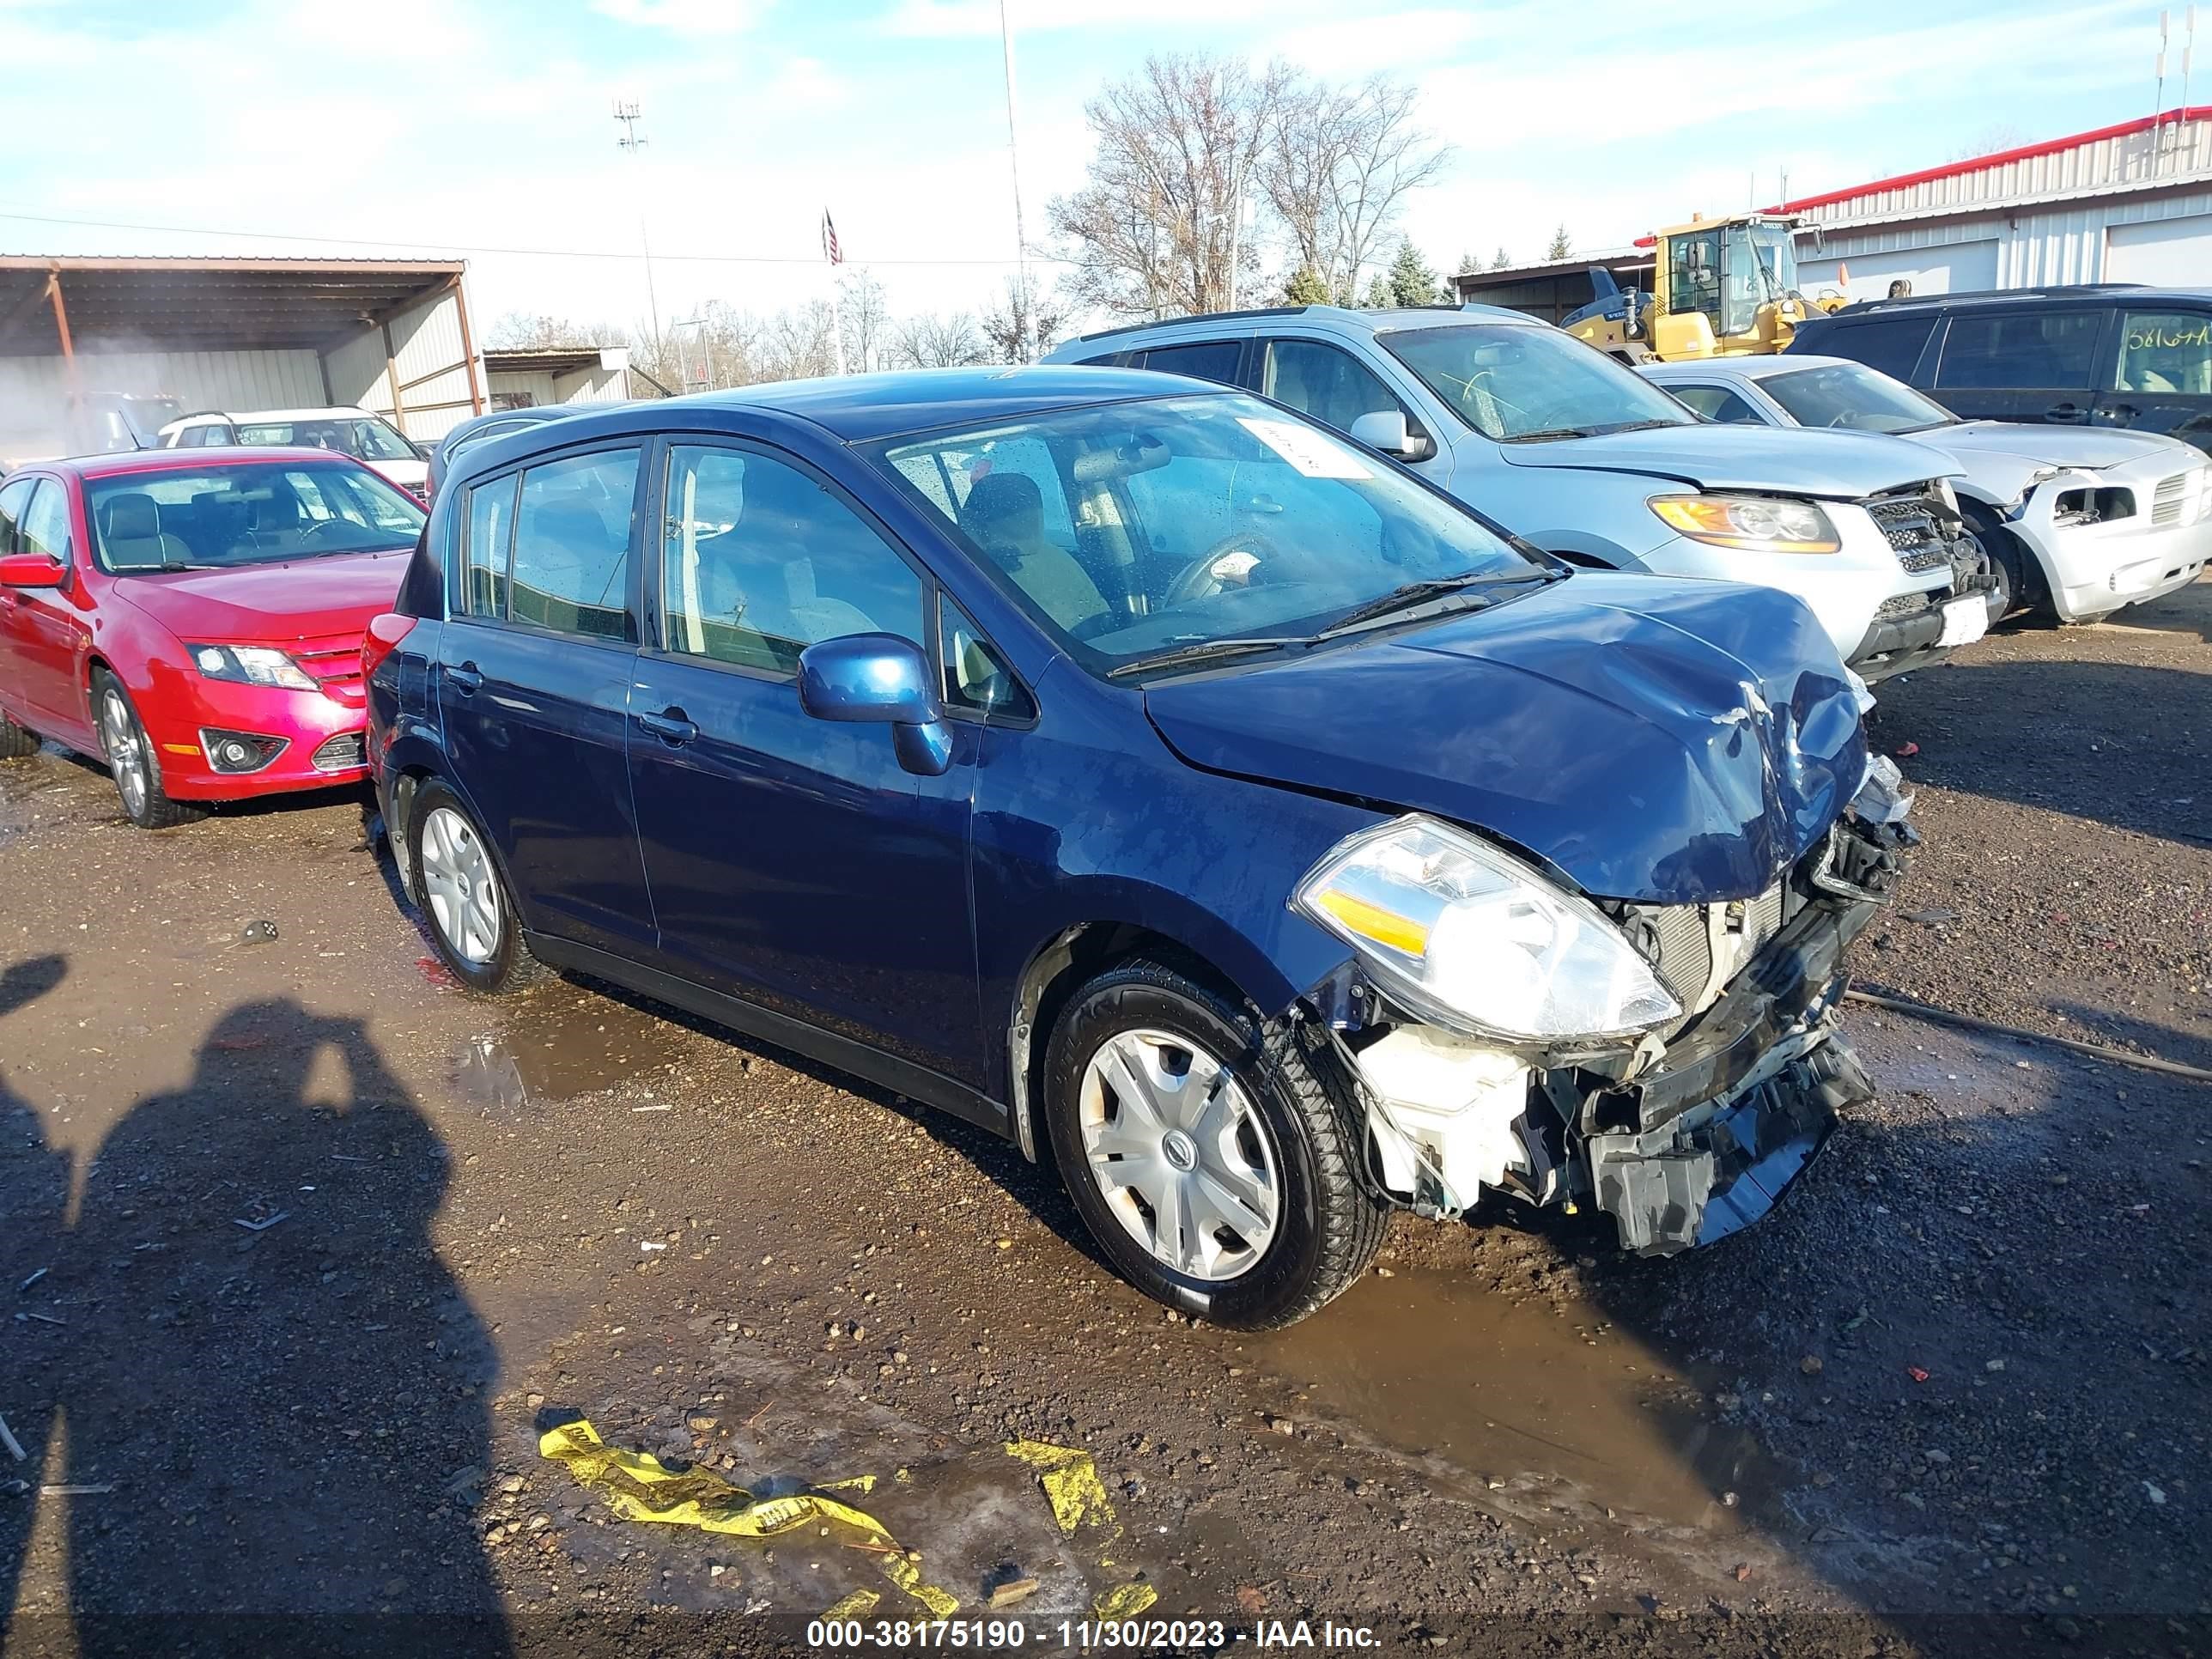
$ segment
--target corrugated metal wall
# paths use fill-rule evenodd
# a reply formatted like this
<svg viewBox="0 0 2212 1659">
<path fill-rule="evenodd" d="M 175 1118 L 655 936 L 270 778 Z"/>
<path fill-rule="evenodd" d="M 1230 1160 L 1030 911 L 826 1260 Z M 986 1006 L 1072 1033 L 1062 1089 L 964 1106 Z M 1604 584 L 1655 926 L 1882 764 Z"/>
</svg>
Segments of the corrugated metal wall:
<svg viewBox="0 0 2212 1659">
<path fill-rule="evenodd" d="M 1997 284 L 2004 289 L 2104 281 L 2106 231 L 2113 226 L 2212 214 L 2212 186 L 2202 189 L 2152 198 L 2112 197 L 2083 205 L 2000 217 L 1982 214 L 1960 219 L 1913 222 L 1851 230 L 1829 230 L 1817 241 L 1802 230 L 1797 241 L 1801 258 L 1849 259 L 1864 254 L 1944 246 L 1996 238 L 1998 255 Z M 2206 267 L 2212 272 L 2212 239 L 2207 239 Z"/>
<path fill-rule="evenodd" d="M 419 441 L 433 441 L 472 412 L 471 384 L 464 352 L 459 298 L 450 291 L 392 320 L 389 325 L 392 365 L 397 367 L 398 386 L 397 401 L 388 374 L 385 330 L 371 326 L 327 354 L 333 394 L 339 404 L 353 404 L 388 415 L 397 413 L 403 429 Z"/>
<path fill-rule="evenodd" d="M 78 380 L 84 389 L 135 394 L 175 396 L 186 410 L 271 408 L 322 404 L 325 397 L 317 355 L 308 350 L 172 353 L 155 351 L 116 353 L 88 350 L 76 356 Z M 65 360 L 58 356 L 0 358 L 0 399 L 27 404 L 58 403 L 65 384 Z"/>
</svg>

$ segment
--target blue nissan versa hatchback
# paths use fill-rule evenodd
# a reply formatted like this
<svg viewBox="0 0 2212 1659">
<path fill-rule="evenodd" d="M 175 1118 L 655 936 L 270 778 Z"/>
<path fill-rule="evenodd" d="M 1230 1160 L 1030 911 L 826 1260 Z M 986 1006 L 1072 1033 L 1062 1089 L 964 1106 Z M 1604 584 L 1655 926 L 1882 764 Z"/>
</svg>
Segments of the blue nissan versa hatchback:
<svg viewBox="0 0 2212 1659">
<path fill-rule="evenodd" d="M 1912 838 L 1892 766 L 1868 759 L 1856 689 L 1809 611 L 1771 588 L 1568 570 L 1399 468 L 1258 398 L 1147 372 L 1048 367 L 802 381 L 573 416 L 468 450 L 443 491 L 395 611 L 371 628 L 372 757 L 402 878 L 454 974 L 480 993 L 514 986 L 533 962 L 602 976 L 946 1109 L 1054 1160 L 1104 1255 L 1152 1296 L 1231 1326 L 1286 1324 L 1328 1302 L 1370 1260 L 1392 1206 L 1456 1215 L 1492 1188 L 1528 1203 L 1593 1202 L 1614 1216 L 1626 1249 L 1668 1253 L 1724 1235 L 1765 1212 L 1868 1084 L 1832 1024 L 1843 950 L 1895 883 Z"/>
</svg>

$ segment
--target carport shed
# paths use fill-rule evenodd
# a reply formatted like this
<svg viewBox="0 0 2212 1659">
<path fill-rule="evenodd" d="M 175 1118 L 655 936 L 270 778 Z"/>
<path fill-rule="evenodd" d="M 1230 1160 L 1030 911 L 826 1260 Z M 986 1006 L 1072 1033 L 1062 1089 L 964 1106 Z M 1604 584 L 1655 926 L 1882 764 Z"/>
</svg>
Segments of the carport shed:
<svg viewBox="0 0 2212 1659">
<path fill-rule="evenodd" d="M 73 391 L 175 397 L 187 411 L 356 404 L 386 415 L 417 441 L 433 441 L 455 422 L 487 407 L 484 374 L 471 329 L 462 262 L 447 261 L 0 255 L 0 454 L 33 446 Z"/>
</svg>

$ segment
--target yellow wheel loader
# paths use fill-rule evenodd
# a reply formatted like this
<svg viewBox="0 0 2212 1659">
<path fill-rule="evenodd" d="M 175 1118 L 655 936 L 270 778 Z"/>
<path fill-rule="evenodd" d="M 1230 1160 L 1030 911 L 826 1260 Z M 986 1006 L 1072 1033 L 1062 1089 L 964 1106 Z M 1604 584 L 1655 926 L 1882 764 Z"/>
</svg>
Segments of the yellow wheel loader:
<svg viewBox="0 0 2212 1659">
<path fill-rule="evenodd" d="M 1638 241 L 1655 249 L 1652 293 L 1620 289 L 1609 272 L 1594 268 L 1590 273 L 1599 297 L 1562 319 L 1565 330 L 1628 363 L 1778 353 L 1787 347 L 1798 325 L 1822 308 L 1799 292 L 1791 219 L 1784 215 L 1753 213 L 1723 219 L 1699 219 Z"/>
</svg>

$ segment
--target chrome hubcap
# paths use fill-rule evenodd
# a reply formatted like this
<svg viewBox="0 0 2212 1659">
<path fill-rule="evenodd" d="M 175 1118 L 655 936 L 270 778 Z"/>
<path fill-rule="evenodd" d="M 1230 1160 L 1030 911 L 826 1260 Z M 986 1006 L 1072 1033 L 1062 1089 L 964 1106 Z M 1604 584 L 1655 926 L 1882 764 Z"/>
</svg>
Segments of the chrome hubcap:
<svg viewBox="0 0 2212 1659">
<path fill-rule="evenodd" d="M 1279 1216 L 1279 1186 L 1273 1152 L 1250 1098 L 1218 1059 L 1180 1036 L 1155 1029 L 1120 1033 L 1100 1046 L 1085 1067 L 1079 1103 L 1081 1137 L 1091 1177 L 1123 1229 L 1161 1264 L 1184 1276 L 1211 1281 L 1231 1279 L 1255 1266 L 1274 1237 Z"/>
<path fill-rule="evenodd" d="M 477 966 L 489 962 L 499 948 L 501 914 L 498 890 L 485 849 L 467 819 L 453 809 L 441 806 L 433 809 L 424 821 L 421 842 L 423 884 L 432 918 L 443 940 L 463 959 Z"/>
<path fill-rule="evenodd" d="M 102 732 L 107 757 L 121 797 L 129 811 L 135 815 L 143 811 L 150 791 L 145 744 L 123 696 L 111 686 L 102 697 Z"/>
</svg>

